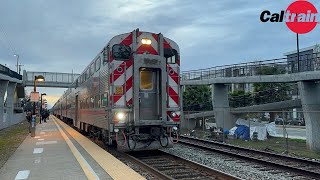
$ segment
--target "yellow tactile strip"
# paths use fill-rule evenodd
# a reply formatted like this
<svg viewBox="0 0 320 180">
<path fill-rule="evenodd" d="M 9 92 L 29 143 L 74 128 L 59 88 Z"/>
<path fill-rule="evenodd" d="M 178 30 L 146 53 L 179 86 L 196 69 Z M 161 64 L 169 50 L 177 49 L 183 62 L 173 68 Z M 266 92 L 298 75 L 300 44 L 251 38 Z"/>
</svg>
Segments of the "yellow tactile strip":
<svg viewBox="0 0 320 180">
<path fill-rule="evenodd" d="M 133 180 L 146 179 L 133 170 L 120 161 L 103 149 L 94 143 L 89 140 L 84 136 L 73 129 L 58 119 L 56 117 L 52 116 L 56 121 L 57 122 L 80 144 L 92 157 L 111 177 L 116 180 Z"/>
</svg>

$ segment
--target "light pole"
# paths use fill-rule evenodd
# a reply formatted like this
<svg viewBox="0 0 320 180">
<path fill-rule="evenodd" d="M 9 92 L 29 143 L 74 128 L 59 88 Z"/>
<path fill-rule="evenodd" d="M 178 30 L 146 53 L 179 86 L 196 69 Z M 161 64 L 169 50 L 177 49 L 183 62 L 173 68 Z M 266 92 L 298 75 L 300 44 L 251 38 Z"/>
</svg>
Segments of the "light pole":
<svg viewBox="0 0 320 180">
<path fill-rule="evenodd" d="M 298 72 L 300 72 L 300 59 L 299 46 L 299 35 L 297 32 L 296 36 L 297 48 L 297 56 L 298 66 L 297 69 L 298 67 Z"/>
<path fill-rule="evenodd" d="M 45 96 L 47 94 L 45 93 L 41 93 L 41 94 L 40 98 L 41 96 L 40 101 L 40 123 L 41 125 L 42 115 L 41 117 L 42 105 L 42 96 Z"/>
<path fill-rule="evenodd" d="M 16 57 L 17 57 L 17 65 L 16 63 L 17 69 L 17 73 L 19 73 L 20 75 L 19 68 L 19 55 L 17 54 L 12 55 Z"/>
<path fill-rule="evenodd" d="M 37 75 L 39 76 L 35 76 L 34 81 L 34 93 L 36 93 L 36 83 L 37 81 L 42 82 L 46 79 L 41 75 Z M 33 102 L 33 115 L 36 115 L 36 102 Z M 41 121 L 40 122 L 41 124 Z"/>
</svg>

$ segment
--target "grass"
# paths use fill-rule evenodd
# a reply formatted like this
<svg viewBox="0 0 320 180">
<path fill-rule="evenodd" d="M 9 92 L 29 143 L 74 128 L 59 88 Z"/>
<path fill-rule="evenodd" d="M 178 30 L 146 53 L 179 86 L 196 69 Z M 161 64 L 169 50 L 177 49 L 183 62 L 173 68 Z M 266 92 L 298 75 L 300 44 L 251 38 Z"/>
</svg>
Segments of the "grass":
<svg viewBox="0 0 320 180">
<path fill-rule="evenodd" d="M 229 144 L 237 145 L 237 146 L 249 148 L 266 151 L 276 153 L 283 154 L 287 154 L 291 156 L 300 157 L 302 157 L 314 159 L 319 159 L 320 161 L 320 152 L 316 152 L 308 150 L 306 143 L 306 140 L 298 139 L 288 139 L 288 146 L 287 148 L 287 143 L 285 138 L 277 137 L 268 137 L 268 139 L 264 141 L 246 141 L 238 139 L 229 139 L 225 138 L 225 142 Z M 199 130 L 195 130 L 194 136 L 200 138 L 210 140 L 216 140 L 211 137 L 210 136 L 210 132 L 197 129 Z M 180 133 L 182 134 L 186 134 L 190 133 L 189 131 L 185 130 Z M 220 140 L 222 141 L 222 139 L 220 136 Z M 288 148 L 288 153 L 287 151 Z"/>
<path fill-rule="evenodd" d="M 29 128 L 28 130 L 29 124 L 26 120 L 22 122 L 4 129 L 0 130 L 0 167 L 2 167 L 8 159 L 15 151 L 24 140 L 29 133 Z"/>
<path fill-rule="evenodd" d="M 230 139 L 226 140 L 227 143 L 244 147 L 261 150 L 277 153 L 284 154 L 288 153 L 286 154 L 293 156 L 300 157 L 304 157 L 314 159 L 320 159 L 320 152 L 316 152 L 308 150 L 306 145 L 306 141 L 305 140 L 297 139 L 288 139 L 288 146 L 285 138 L 271 137 L 269 137 L 268 140 L 264 141 L 244 141 L 239 139 L 231 140 Z"/>
</svg>

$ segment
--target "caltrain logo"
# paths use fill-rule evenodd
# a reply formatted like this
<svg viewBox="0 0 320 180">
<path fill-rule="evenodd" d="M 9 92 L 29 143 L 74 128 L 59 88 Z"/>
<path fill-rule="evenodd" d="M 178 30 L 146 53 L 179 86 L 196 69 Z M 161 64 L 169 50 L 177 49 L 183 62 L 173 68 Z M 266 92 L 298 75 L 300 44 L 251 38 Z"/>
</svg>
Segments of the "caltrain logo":
<svg viewBox="0 0 320 180">
<path fill-rule="evenodd" d="M 279 13 L 272 13 L 268 10 L 263 11 L 260 16 L 260 20 L 263 22 L 285 22 L 288 28 L 292 31 L 299 34 L 303 34 L 311 32 L 317 25 L 320 21 L 320 18 L 317 10 L 315 6 L 311 3 L 305 0 L 298 0 L 289 5 L 287 9 L 285 11 L 283 10 Z"/>
</svg>

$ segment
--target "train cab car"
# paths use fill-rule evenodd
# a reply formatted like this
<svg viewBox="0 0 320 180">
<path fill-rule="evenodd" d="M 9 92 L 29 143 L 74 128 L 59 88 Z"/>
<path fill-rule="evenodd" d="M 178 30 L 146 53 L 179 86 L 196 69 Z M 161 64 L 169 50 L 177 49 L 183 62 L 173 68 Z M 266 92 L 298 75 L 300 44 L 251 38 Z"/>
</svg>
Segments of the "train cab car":
<svg viewBox="0 0 320 180">
<path fill-rule="evenodd" d="M 162 147 L 172 147 L 177 138 L 176 138 L 179 125 L 181 108 L 180 99 L 181 94 L 179 81 L 180 67 L 180 53 L 178 45 L 173 41 L 165 37 L 160 33 L 142 32 L 138 29 L 129 33 L 121 34 L 114 37 L 108 43 L 83 72 L 78 79 L 74 82 L 75 88 L 70 88 L 59 100 L 54 107 L 54 114 L 63 119 L 71 120 L 72 124 L 80 130 L 96 137 L 100 138 L 107 144 L 117 144 L 117 148 L 122 151 L 133 151 L 153 149 L 158 149 Z"/>
</svg>

